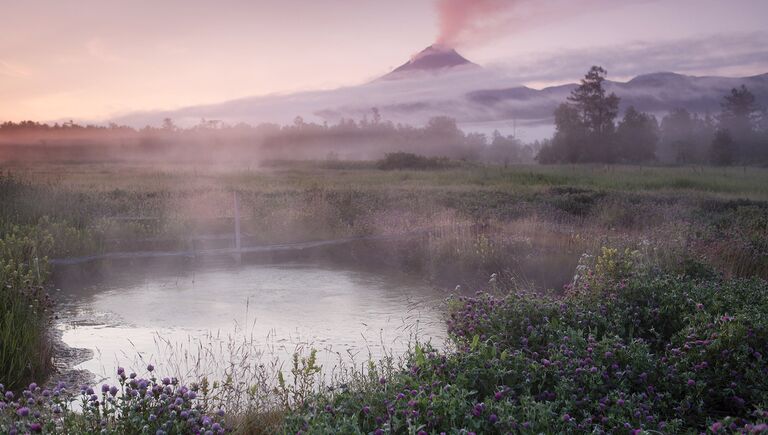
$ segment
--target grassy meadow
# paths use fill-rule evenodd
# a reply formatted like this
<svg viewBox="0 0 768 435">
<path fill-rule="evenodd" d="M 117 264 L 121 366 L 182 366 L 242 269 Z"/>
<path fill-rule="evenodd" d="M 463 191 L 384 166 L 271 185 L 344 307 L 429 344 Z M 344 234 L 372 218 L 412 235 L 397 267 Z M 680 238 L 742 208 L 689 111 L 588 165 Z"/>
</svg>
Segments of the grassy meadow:
<svg viewBox="0 0 768 435">
<path fill-rule="evenodd" d="M 0 431 L 143 433 L 233 432 L 248 433 L 644 433 L 759 432 L 768 430 L 768 363 L 768 169 L 754 168 L 602 166 L 497 166 L 467 165 L 436 170 L 380 170 L 373 163 L 280 162 L 261 168 L 132 165 L 65 162 L 6 166 L 0 176 L 0 315 Z M 232 232 L 234 191 L 239 195 L 243 232 L 253 246 L 371 236 L 353 257 L 339 251 L 337 260 L 418 277 L 450 290 L 458 284 L 478 295 L 451 298 L 446 319 L 452 343 L 444 350 L 417 343 L 402 361 L 372 361 L 344 369 L 331 386 L 321 385 L 313 354 L 296 355 L 290 374 L 269 385 L 265 380 L 243 387 L 220 380 L 175 380 L 153 373 L 120 375 L 120 385 L 87 387 L 44 384 L 50 372 L 51 339 L 49 331 L 56 308 L 46 295 L 51 259 L 134 251 L 206 249 L 191 237 Z M 408 235 L 394 242 L 377 242 L 375 236 Z M 554 275 L 567 285 L 547 285 Z"/>
</svg>

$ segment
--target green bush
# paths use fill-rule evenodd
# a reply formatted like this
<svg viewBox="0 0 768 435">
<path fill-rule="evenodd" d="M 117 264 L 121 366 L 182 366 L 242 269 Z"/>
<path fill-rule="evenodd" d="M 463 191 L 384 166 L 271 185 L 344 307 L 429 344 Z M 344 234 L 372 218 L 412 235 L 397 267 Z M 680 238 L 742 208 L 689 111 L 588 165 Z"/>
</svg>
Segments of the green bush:
<svg viewBox="0 0 768 435">
<path fill-rule="evenodd" d="M 605 197 L 605 193 L 586 189 L 567 187 L 556 187 L 549 190 L 549 194 L 546 201 L 557 209 L 572 215 L 583 217 L 590 213 L 601 198 Z"/>
<path fill-rule="evenodd" d="M 530 433 L 625 433 L 644 431 L 671 433 L 696 433 L 704 431 L 764 431 L 768 405 L 768 376 L 765 356 L 768 351 L 768 283 L 759 279 L 698 279 L 689 275 L 657 271 L 636 252 L 605 249 L 599 257 L 583 261 L 565 297 L 516 292 L 500 298 L 482 292 L 475 297 L 454 299 L 450 304 L 449 329 L 456 351 L 440 353 L 428 346 L 416 346 L 411 353 L 405 370 L 391 377 L 368 381 L 334 393 L 321 393 L 286 417 L 287 432 L 328 433 Z"/>
<path fill-rule="evenodd" d="M 400 169 L 417 170 L 442 169 L 459 167 L 459 164 L 445 157 L 427 157 L 411 153 L 403 152 L 387 153 L 385 157 L 377 163 L 377 168 L 384 170 L 396 170 Z"/>
</svg>

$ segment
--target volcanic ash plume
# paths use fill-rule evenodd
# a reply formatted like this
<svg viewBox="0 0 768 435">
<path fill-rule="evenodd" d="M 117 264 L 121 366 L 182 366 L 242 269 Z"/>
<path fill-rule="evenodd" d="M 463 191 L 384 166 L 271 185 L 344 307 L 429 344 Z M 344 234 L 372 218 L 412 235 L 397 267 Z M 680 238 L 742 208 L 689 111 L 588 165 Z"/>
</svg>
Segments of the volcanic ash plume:
<svg viewBox="0 0 768 435">
<path fill-rule="evenodd" d="M 435 42 L 441 46 L 455 48 L 470 44 L 482 43 L 497 37 L 517 32 L 543 24 L 565 19 L 578 15 L 618 7 L 623 7 L 653 0 L 624 0 L 620 2 L 613 0 L 435 0 L 439 22 L 439 34 Z"/>
<path fill-rule="evenodd" d="M 514 5 L 515 0 L 437 0 L 437 8 L 439 19 L 439 33 L 436 43 L 442 46 L 455 47 L 475 39 L 481 34 L 485 34 L 489 24 L 498 20 L 498 14 Z"/>
</svg>

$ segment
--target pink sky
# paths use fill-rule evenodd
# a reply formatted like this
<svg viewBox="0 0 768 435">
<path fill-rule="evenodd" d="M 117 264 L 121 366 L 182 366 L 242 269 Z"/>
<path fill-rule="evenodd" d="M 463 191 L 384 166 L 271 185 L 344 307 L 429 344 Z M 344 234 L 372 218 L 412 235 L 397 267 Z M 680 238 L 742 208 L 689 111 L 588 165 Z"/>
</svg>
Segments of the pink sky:
<svg viewBox="0 0 768 435">
<path fill-rule="evenodd" d="M 337 87 L 362 83 L 392 69 L 435 40 L 440 28 L 435 0 L 254 0 L 248 1 L 152 0 L 0 1 L 0 120 L 50 120 L 68 118 L 98 120 L 137 110 L 169 109 L 255 95 Z M 585 0 L 583 11 L 557 15 L 564 0 L 518 1 L 523 7 L 514 11 L 527 19 L 474 23 L 496 27 L 492 32 L 459 48 L 463 55 L 478 63 L 506 70 L 521 82 L 533 85 L 578 79 L 577 73 L 595 62 L 608 63 L 622 77 L 641 69 L 645 72 L 673 69 L 692 74 L 747 75 L 768 72 L 767 36 L 764 29 L 768 3 L 763 0 L 679 0 L 637 1 L 606 9 L 605 2 Z M 553 61 L 566 57 L 571 64 L 553 72 Z M 621 56 L 623 45 L 637 49 L 631 60 Z M 538 65 L 550 65 L 548 72 L 537 77 Z M 670 47 L 680 47 L 679 59 L 669 55 Z"/>
</svg>

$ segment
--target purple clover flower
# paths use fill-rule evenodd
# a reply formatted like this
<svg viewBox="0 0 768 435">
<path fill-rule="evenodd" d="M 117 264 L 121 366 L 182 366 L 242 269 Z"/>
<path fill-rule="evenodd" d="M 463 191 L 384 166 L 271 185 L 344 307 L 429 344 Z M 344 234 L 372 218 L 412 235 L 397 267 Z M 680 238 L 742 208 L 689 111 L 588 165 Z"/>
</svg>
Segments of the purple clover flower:
<svg viewBox="0 0 768 435">
<path fill-rule="evenodd" d="M 475 417 L 480 416 L 483 412 L 485 408 L 485 406 L 482 402 L 480 403 L 475 404 L 471 411 L 471 412 Z"/>
</svg>

